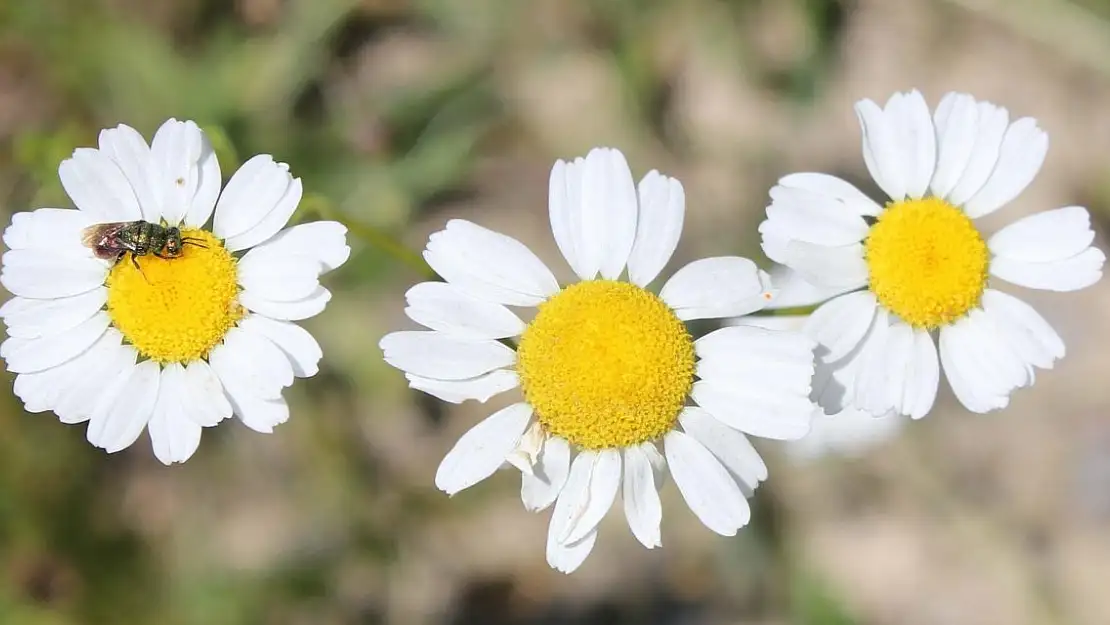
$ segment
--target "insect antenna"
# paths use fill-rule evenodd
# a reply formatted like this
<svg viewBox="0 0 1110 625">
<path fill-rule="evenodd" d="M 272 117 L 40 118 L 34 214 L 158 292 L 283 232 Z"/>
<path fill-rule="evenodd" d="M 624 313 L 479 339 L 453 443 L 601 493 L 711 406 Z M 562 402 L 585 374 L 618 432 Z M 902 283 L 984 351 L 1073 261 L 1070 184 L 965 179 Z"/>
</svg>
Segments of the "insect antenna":
<svg viewBox="0 0 1110 625">
<path fill-rule="evenodd" d="M 207 245 L 198 241 L 204 241 L 202 239 L 191 237 L 182 237 L 182 243 L 192 245 L 201 248 L 208 249 Z"/>
</svg>

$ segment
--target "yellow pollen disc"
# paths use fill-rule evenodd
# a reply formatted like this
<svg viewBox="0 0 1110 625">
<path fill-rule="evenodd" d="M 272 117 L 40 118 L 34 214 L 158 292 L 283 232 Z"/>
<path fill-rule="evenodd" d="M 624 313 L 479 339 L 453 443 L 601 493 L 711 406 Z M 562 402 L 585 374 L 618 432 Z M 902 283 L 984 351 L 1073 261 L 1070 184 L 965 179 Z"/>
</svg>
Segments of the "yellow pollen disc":
<svg viewBox="0 0 1110 625">
<path fill-rule="evenodd" d="M 586 450 L 621 447 L 656 439 L 672 429 L 692 387 L 695 358 L 693 342 L 684 325 L 658 296 L 632 284 L 605 279 L 576 283 L 539 306 L 537 315 L 522 334 L 518 349 L 517 369 L 524 395 L 547 430 Z"/>
<path fill-rule="evenodd" d="M 192 361 L 206 356 L 245 313 L 237 300 L 238 293 L 236 261 L 217 238 L 207 231 L 195 229 L 182 229 L 181 235 L 193 241 L 182 246 L 182 254 L 175 258 L 162 259 L 151 254 L 136 257 L 141 271 L 134 266 L 131 253 L 126 255 L 111 270 L 106 283 L 108 287 L 107 309 L 114 324 L 143 357 L 163 363 Z"/>
<path fill-rule="evenodd" d="M 969 218 L 960 210 L 943 200 L 933 197 L 893 203 L 882 212 L 865 240 L 865 256 L 869 271 L 870 289 L 885 308 L 915 328 L 934 329 L 957 320 L 978 304 L 987 284 L 989 263 L 989 252 L 984 240 Z"/>
</svg>

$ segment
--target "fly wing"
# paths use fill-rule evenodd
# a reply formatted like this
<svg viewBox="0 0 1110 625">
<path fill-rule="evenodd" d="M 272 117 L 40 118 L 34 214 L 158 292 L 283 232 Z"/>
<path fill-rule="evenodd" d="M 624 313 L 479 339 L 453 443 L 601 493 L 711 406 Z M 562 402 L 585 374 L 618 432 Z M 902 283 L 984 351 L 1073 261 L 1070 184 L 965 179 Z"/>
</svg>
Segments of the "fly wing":
<svg viewBox="0 0 1110 625">
<path fill-rule="evenodd" d="M 105 245 L 117 236 L 120 230 L 132 222 L 109 222 L 111 223 L 94 224 L 83 229 L 81 233 L 81 238 L 83 245 L 94 249 Z"/>
</svg>

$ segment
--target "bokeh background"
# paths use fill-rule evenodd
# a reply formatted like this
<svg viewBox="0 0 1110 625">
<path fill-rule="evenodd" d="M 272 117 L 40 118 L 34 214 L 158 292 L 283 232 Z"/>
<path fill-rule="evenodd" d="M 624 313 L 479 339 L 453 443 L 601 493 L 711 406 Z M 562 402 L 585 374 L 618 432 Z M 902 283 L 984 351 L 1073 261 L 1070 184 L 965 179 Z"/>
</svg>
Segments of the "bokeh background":
<svg viewBox="0 0 1110 625">
<path fill-rule="evenodd" d="M 663 550 L 647 551 L 634 541 L 618 509 L 604 522 L 598 548 L 576 575 L 549 571 L 543 554 L 547 515 L 524 512 L 510 471 L 449 500 L 432 486 L 437 463 L 459 435 L 500 404 L 444 406 L 407 390 L 402 375 L 384 366 L 375 343 L 384 332 L 405 327 L 402 293 L 422 275 L 388 249 L 391 239 L 416 251 L 450 217 L 466 217 L 518 237 L 561 268 L 546 219 L 546 182 L 551 163 L 604 143 L 624 149 L 637 176 L 655 167 L 683 180 L 688 196 L 687 227 L 673 266 L 695 257 L 739 253 L 760 259 L 756 226 L 775 178 L 792 170 L 838 173 L 869 190 L 852 102 L 917 87 L 934 106 L 948 89 L 967 91 L 1038 119 L 1052 139 L 1041 177 L 989 227 L 1037 210 L 1077 203 L 1090 206 L 1102 241 L 1110 209 L 1110 1 L 1026 0 L 3 0 L 0 4 L 0 201 L 3 213 L 69 204 L 56 178 L 57 164 L 77 146 L 94 146 L 98 129 L 126 121 L 148 136 L 168 116 L 197 119 L 216 142 L 225 176 L 252 153 L 272 153 L 304 179 L 308 194 L 296 219 L 339 218 L 351 224 L 353 258 L 326 281 L 336 294 L 326 313 L 306 323 L 325 348 L 321 374 L 288 390 L 294 417 L 267 437 L 230 422 L 206 431 L 199 452 L 185 465 L 164 467 L 154 459 L 145 436 L 130 450 L 109 457 L 85 443 L 83 429 L 22 411 L 6 373 L 0 391 L 0 623 L 20 625 L 427 624 L 848 625 L 1104 625 L 1110 622 L 1110 359 L 1110 283 L 1069 295 L 1023 293 L 1068 341 L 1069 356 L 999 414 L 973 415 L 959 408 L 946 388 L 930 418 L 873 435 L 853 429 L 832 446 L 758 443 L 771 465 L 771 478 L 754 498 L 755 521 L 735 538 L 722 538 L 701 527 L 670 484 L 664 490 Z"/>
</svg>

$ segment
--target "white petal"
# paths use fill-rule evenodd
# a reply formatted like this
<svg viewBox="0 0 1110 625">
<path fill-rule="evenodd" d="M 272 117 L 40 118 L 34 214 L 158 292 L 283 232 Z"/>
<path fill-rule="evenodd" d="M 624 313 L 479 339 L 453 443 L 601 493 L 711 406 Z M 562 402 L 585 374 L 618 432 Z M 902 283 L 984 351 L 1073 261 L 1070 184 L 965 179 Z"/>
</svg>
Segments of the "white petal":
<svg viewBox="0 0 1110 625">
<path fill-rule="evenodd" d="M 300 300 L 289 302 L 281 302 L 270 300 L 252 291 L 242 291 L 239 296 L 239 303 L 248 309 L 274 319 L 294 321 L 306 319 L 314 316 L 323 311 L 327 303 L 331 298 L 331 292 L 321 286 L 308 296 Z"/>
<path fill-rule="evenodd" d="M 641 447 L 633 446 L 624 449 L 624 473 L 622 483 L 622 496 L 626 518 L 633 535 L 646 547 L 650 549 L 661 546 L 661 535 L 660 528 L 662 513 L 660 500 L 655 482 L 652 464 Z"/>
<path fill-rule="evenodd" d="M 951 203 L 958 206 L 963 204 L 980 190 L 990 176 L 999 158 L 1000 147 L 1009 122 L 1009 115 L 1007 111 L 988 102 L 977 102 L 976 107 L 978 121 L 974 143 L 970 156 L 955 186 L 948 195 L 947 199 Z"/>
<path fill-rule="evenodd" d="M 542 262 L 526 246 L 514 239 L 464 220 L 455 219 L 448 222 L 446 229 L 431 235 L 424 256 L 431 267 L 447 281 L 482 299 L 503 304 L 518 306 L 534 306 L 559 291 L 558 282 Z"/>
<path fill-rule="evenodd" d="M 941 329 L 940 338 L 940 357 L 946 376 L 958 399 L 970 410 L 977 412 L 986 412 L 1008 406 L 1009 395 L 1014 389 L 1027 385 L 1031 380 L 1031 370 L 1026 367 L 1017 354 L 1003 339 L 990 316 L 981 309 L 973 309 L 967 317 Z"/>
<path fill-rule="evenodd" d="M 944 198 L 953 190 L 967 166 L 976 142 L 979 120 L 979 115 L 975 100 L 970 95 L 952 92 L 943 98 L 935 113 L 934 120 L 937 136 L 937 166 L 930 185 L 931 190 L 937 197 Z"/>
<path fill-rule="evenodd" d="M 198 228 L 204 226 L 212 215 L 219 196 L 222 182 L 221 172 L 217 157 L 212 145 L 203 132 L 200 131 L 201 147 L 197 162 L 197 174 L 194 191 L 183 220 L 185 226 Z"/>
<path fill-rule="evenodd" d="M 119 390 L 116 394 L 106 393 L 91 415 L 86 436 L 90 443 L 111 453 L 118 452 L 134 443 L 150 419 L 158 395 L 160 372 L 158 364 L 148 360 L 135 366 L 118 386 Z"/>
<path fill-rule="evenodd" d="M 804 332 L 820 345 L 819 355 L 828 362 L 838 360 L 849 353 L 862 341 L 873 321 L 878 304 L 874 294 L 866 290 L 840 296 L 826 303 L 813 312 L 805 324 Z"/>
<path fill-rule="evenodd" d="M 225 247 L 232 252 L 247 249 L 271 239 L 276 234 L 284 228 L 295 211 L 302 197 L 303 188 L 300 178 L 296 178 L 289 183 L 284 194 L 273 205 L 271 209 L 266 212 L 260 217 L 259 221 L 244 233 L 226 238 Z"/>
<path fill-rule="evenodd" d="M 549 540 L 554 540 L 560 543 L 564 543 L 563 539 L 574 527 L 589 504 L 590 489 L 594 468 L 598 461 L 598 452 L 590 450 L 583 450 L 576 456 L 571 464 L 568 476 L 558 497 L 551 519 Z"/>
<path fill-rule="evenodd" d="M 57 366 L 73 358 L 91 346 L 104 334 L 111 322 L 107 312 L 99 312 L 80 324 L 55 335 L 29 340 L 13 338 L 8 338 L 0 348 L 0 353 L 6 361 L 8 370 L 14 373 L 29 373 Z"/>
<path fill-rule="evenodd" d="M 202 360 L 190 362 L 184 369 L 184 382 L 185 396 L 190 399 L 186 415 L 200 426 L 206 427 L 213 426 L 233 416 L 233 409 L 224 391 L 223 385 L 215 372 L 208 363 Z"/>
<path fill-rule="evenodd" d="M 692 437 L 676 429 L 666 434 L 664 441 L 664 449 L 668 465 L 678 489 L 693 512 L 710 530 L 725 536 L 731 536 L 750 521 L 750 508 L 738 485 L 713 455 Z"/>
<path fill-rule="evenodd" d="M 532 408 L 524 403 L 518 403 L 494 413 L 464 434 L 440 464 L 435 479 L 436 486 L 449 495 L 453 495 L 485 479 L 494 473 L 518 444 L 532 416 Z"/>
<path fill-rule="evenodd" d="M 180 122 L 171 118 L 158 129 L 152 142 L 151 153 L 161 175 L 159 190 L 161 196 L 164 219 L 171 224 L 179 224 L 191 206 L 197 188 L 200 175 L 199 164 L 202 155 L 203 141 L 202 133 L 193 121 Z"/>
<path fill-rule="evenodd" d="M 594 260 L 583 257 L 586 252 L 584 248 L 580 252 L 579 247 L 586 244 L 581 240 L 581 178 L 585 160 L 580 157 L 569 163 L 559 160 L 555 164 L 552 169 L 549 182 L 549 216 L 554 238 L 562 254 L 576 274 L 583 279 L 592 279 L 596 274 L 596 264 L 591 265 L 594 273 L 589 272 L 585 263 L 594 263 Z"/>
<path fill-rule="evenodd" d="M 1064 343 L 1048 322 L 1030 306 L 1019 299 L 1005 293 L 992 289 L 987 289 L 982 296 L 982 308 L 992 319 L 1002 335 L 1023 361 L 1040 368 L 1051 369 L 1056 360 L 1064 357 L 1066 351 Z"/>
<path fill-rule="evenodd" d="M 242 355 L 229 348 L 225 343 L 212 351 L 209 358 L 210 367 L 219 379 L 232 410 L 246 426 L 261 433 L 271 433 L 274 427 L 287 421 L 289 417 L 288 406 L 280 394 L 280 387 L 262 386 L 258 370 L 253 368 L 250 363 L 244 364 Z"/>
<path fill-rule="evenodd" d="M 32 373 L 17 375 L 14 384 L 14 393 L 23 401 L 27 412 L 39 412 L 56 409 L 68 395 L 79 393 L 84 401 L 80 402 L 89 409 L 96 399 L 90 396 L 99 391 L 101 381 L 112 369 L 117 359 L 113 356 L 120 348 L 121 336 L 116 332 L 106 332 L 96 343 L 75 357 L 55 367 Z M 64 417 L 60 415 L 62 422 L 71 422 Z M 97 381 L 96 385 L 89 384 L 90 380 Z M 87 412 L 82 416 L 87 417 Z"/>
<path fill-rule="evenodd" d="M 95 220 L 105 222 L 141 220 L 143 215 L 134 191 L 120 167 L 110 158 L 99 150 L 88 148 L 76 149 L 71 158 L 63 161 L 59 167 L 59 177 L 67 193 L 79 209 L 90 214 Z"/>
<path fill-rule="evenodd" d="M 639 182 L 638 189 L 640 208 L 634 245 L 628 260 L 628 275 L 631 282 L 640 286 L 646 286 L 654 280 L 670 259 L 678 243 L 684 222 L 685 200 L 684 189 L 679 181 L 652 170 Z"/>
<path fill-rule="evenodd" d="M 1066 259 L 1048 262 L 1032 262 L 1012 259 L 1008 257 L 996 257 L 991 261 L 990 270 L 991 275 L 1015 284 L 1031 288 L 1063 292 L 1078 290 L 1092 285 L 1101 279 L 1106 255 L 1097 248 L 1091 247 L 1074 256 Z"/>
<path fill-rule="evenodd" d="M 860 410 L 850 409 L 831 415 L 825 415 L 820 409 L 814 416 L 813 427 L 809 435 L 802 439 L 788 444 L 787 449 L 790 455 L 799 460 L 813 460 L 829 454 L 839 454 L 851 457 L 858 457 L 878 445 L 894 437 L 906 422 L 904 418 L 893 415 L 877 417 Z"/>
<path fill-rule="evenodd" d="M 620 486 L 622 471 L 621 453 L 615 449 L 605 449 L 597 452 L 597 459 L 594 465 L 590 480 L 586 502 L 576 520 L 564 528 L 564 533 L 557 539 L 564 544 L 574 544 L 583 539 L 594 530 L 611 507 Z"/>
<path fill-rule="evenodd" d="M 684 431 L 694 438 L 715 455 L 736 481 L 746 496 L 750 496 L 762 481 L 768 478 L 767 466 L 746 436 L 722 423 L 705 410 L 695 407 L 687 407 L 681 413 L 679 419 Z"/>
<path fill-rule="evenodd" d="M 813 351 L 816 343 L 799 332 L 771 330 L 759 327 L 739 325 L 721 328 L 702 337 L 695 342 L 695 350 L 700 359 L 695 372 L 701 379 L 738 392 L 764 392 L 805 397 L 810 393 L 814 364 Z"/>
<path fill-rule="evenodd" d="M 163 217 L 158 171 L 151 156 L 151 150 L 141 135 L 133 128 L 120 123 L 116 128 L 101 130 L 98 143 L 100 152 L 113 160 L 124 174 L 136 197 L 144 220 L 156 223 Z"/>
<path fill-rule="evenodd" d="M 179 363 L 171 363 L 162 370 L 157 397 L 148 426 L 148 430 L 155 455 L 165 465 L 188 460 L 199 446 L 201 426 L 186 416 L 188 403 L 195 401 L 188 393 L 185 370 Z"/>
<path fill-rule="evenodd" d="M 113 381 L 118 375 L 129 373 L 135 365 L 138 355 L 136 350 L 131 346 L 122 344 L 122 333 L 111 327 L 95 344 L 72 361 L 69 361 L 57 369 L 66 369 L 75 361 L 80 361 L 81 365 L 76 365 L 71 375 L 66 378 L 54 404 L 53 409 L 63 423 L 79 423 L 88 419 L 101 397 L 109 391 Z"/>
<path fill-rule="evenodd" d="M 580 541 L 570 545 L 559 543 L 554 534 L 554 523 L 549 525 L 549 530 L 546 551 L 546 557 L 549 564 L 554 569 L 567 574 L 574 572 L 581 565 L 591 552 L 596 542 L 597 534 L 596 529 Z"/>
<path fill-rule="evenodd" d="M 907 188 L 904 173 L 905 165 L 895 129 L 891 127 L 891 121 L 873 101 L 864 98 L 854 106 L 861 127 L 863 156 L 868 169 L 878 186 L 892 199 L 901 201 L 906 195 Z"/>
<path fill-rule="evenodd" d="M 549 436 L 545 442 L 537 458 L 531 474 L 522 473 L 521 498 L 526 509 L 535 512 L 545 509 L 555 501 L 567 480 L 570 464 L 570 447 L 566 440 L 555 436 Z"/>
<path fill-rule="evenodd" d="M 820 287 L 837 288 L 848 290 L 864 286 L 868 279 L 868 269 L 864 257 L 863 245 L 859 244 L 837 247 L 828 247 L 797 241 L 791 241 L 786 248 L 783 263 L 799 273 L 804 279 Z"/>
<path fill-rule="evenodd" d="M 431 329 L 462 338 L 481 339 L 497 339 L 518 336 L 524 331 L 525 325 L 514 313 L 502 305 L 477 298 L 457 286 L 442 282 L 424 282 L 414 286 L 405 294 L 408 305 L 405 310 L 409 318 Z"/>
<path fill-rule="evenodd" d="M 901 405 L 901 412 L 915 419 L 922 418 L 930 412 L 935 402 L 940 378 L 940 370 L 936 346 L 930 332 L 923 330 L 913 330 L 913 353 L 907 373 Z"/>
<path fill-rule="evenodd" d="M 239 379 L 246 382 L 251 393 L 263 398 L 275 399 L 280 397 L 282 389 L 291 385 L 294 379 L 294 375 L 291 363 L 281 350 L 252 324 L 233 328 L 226 333 L 223 343 L 212 350 L 210 362 L 219 359 L 229 361 L 239 368 Z"/>
<path fill-rule="evenodd" d="M 312 295 L 319 286 L 320 265 L 316 260 L 309 256 L 293 255 L 276 257 L 272 255 L 254 256 L 247 254 L 237 264 L 238 283 L 245 289 L 260 297 L 276 302 L 291 302 L 301 300 Z"/>
<path fill-rule="evenodd" d="M 771 301 L 764 309 L 771 310 L 800 307 L 807 307 L 819 304 L 845 293 L 845 289 L 837 287 L 833 288 L 817 286 L 807 281 L 797 272 L 781 264 L 776 264 L 769 273 L 774 295 Z"/>
<path fill-rule="evenodd" d="M 317 274 L 333 270 L 346 262 L 350 254 L 350 249 L 346 241 L 347 228 L 338 222 L 330 221 L 318 221 L 299 225 L 282 230 L 265 242 L 251 249 L 242 259 L 262 257 L 270 259 L 292 256 L 313 258 L 318 263 Z"/>
<path fill-rule="evenodd" d="M 859 242 L 866 237 L 869 227 L 863 217 L 837 198 L 812 192 L 808 190 L 775 185 L 770 192 L 772 203 L 766 210 L 768 219 L 760 228 L 761 233 L 767 229 L 787 235 L 792 239 L 832 247 L 847 245 Z"/>
<path fill-rule="evenodd" d="M 590 151 L 581 167 L 581 195 L 579 212 L 571 214 L 573 227 L 576 222 L 579 235 L 576 248 L 583 258 L 583 266 L 588 275 L 582 279 L 593 278 L 593 271 L 599 271 L 604 278 L 615 279 L 622 273 L 634 243 L 637 226 L 637 198 L 635 185 L 628 165 L 621 151 L 611 148 L 596 148 Z"/>
<path fill-rule="evenodd" d="M 814 194 L 832 198 L 839 201 L 853 213 L 862 216 L 877 216 L 883 208 L 851 184 L 835 176 L 819 173 L 796 173 L 785 176 L 778 181 L 778 185 L 782 187 L 805 190 Z"/>
<path fill-rule="evenodd" d="M 3 241 L 11 250 L 34 249 L 53 254 L 62 252 L 69 256 L 79 256 L 92 259 L 92 251 L 81 242 L 83 229 L 95 223 L 94 218 L 84 211 L 68 209 L 42 208 L 27 212 L 20 212 L 13 214 L 11 224 L 4 230 Z"/>
<path fill-rule="evenodd" d="M 467 379 L 459 380 L 441 380 L 419 376 L 409 373 L 404 374 L 411 388 L 422 391 L 450 403 L 459 403 L 471 399 L 484 403 L 494 396 L 517 387 L 519 383 L 519 379 L 515 371 L 504 369 L 498 369 L 488 373 Z"/>
<path fill-rule="evenodd" d="M 1026 117 L 1018 120 L 1008 127 L 1001 144 L 999 157 L 991 175 L 982 188 L 964 204 L 964 212 L 973 219 L 989 214 L 1014 199 L 1030 184 L 1042 165 L 1048 149 L 1048 138 L 1046 133 L 1037 127 L 1035 119 Z"/>
<path fill-rule="evenodd" d="M 497 341 L 487 340 L 464 339 L 437 332 L 401 331 L 386 335 L 379 343 L 387 362 L 398 369 L 421 376 L 443 380 L 462 380 L 475 377 L 503 367 L 511 366 L 515 361 L 515 351 Z"/>
<path fill-rule="evenodd" d="M 534 468 L 541 452 L 546 435 L 543 425 L 537 421 L 533 421 L 525 431 L 517 445 L 506 457 L 505 463 L 519 469 L 524 475 L 530 475 L 534 473 Z"/>
<path fill-rule="evenodd" d="M 853 394 L 855 406 L 876 416 L 899 410 L 905 387 L 907 369 L 912 361 L 913 351 L 913 333 L 911 327 L 900 321 L 891 322 L 885 313 L 878 316 L 871 332 L 871 339 L 860 355 L 860 363 Z"/>
<path fill-rule="evenodd" d="M 106 301 L 107 288 L 101 287 L 76 296 L 54 299 L 30 299 L 15 297 L 7 301 L 0 309 L 0 314 L 8 328 L 8 336 L 30 339 L 57 334 L 76 326 L 92 317 L 102 308 Z"/>
<path fill-rule="evenodd" d="M 3 266 L 0 276 L 0 283 L 15 295 L 35 299 L 50 299 L 78 295 L 96 289 L 102 285 L 108 272 L 108 267 L 105 263 L 89 256 L 64 253 L 53 253 L 37 249 L 16 249 L 4 253 L 2 258 Z"/>
<path fill-rule="evenodd" d="M 239 327 L 250 332 L 262 335 L 278 347 L 289 360 L 294 375 L 301 378 L 310 377 L 319 371 L 318 363 L 322 356 L 322 349 L 309 331 L 293 323 L 271 319 L 263 315 L 251 314 L 240 320 Z"/>
<path fill-rule="evenodd" d="M 245 234 L 262 222 L 287 193 L 293 180 L 286 164 L 275 162 L 271 156 L 263 154 L 253 157 L 244 163 L 228 182 L 216 205 L 213 231 L 219 238 L 228 239 Z"/>
<path fill-rule="evenodd" d="M 1095 234 L 1090 225 L 1090 215 L 1084 207 L 1070 206 L 1053 210 L 1040 212 L 1021 219 L 1007 226 L 993 235 L 988 242 L 988 246 L 995 255 L 1010 259 L 1036 263 L 1064 260 L 1080 254 L 1092 244 Z"/>
<path fill-rule="evenodd" d="M 916 199 L 924 196 L 934 172 L 936 161 L 936 133 L 928 107 L 920 92 L 914 90 L 905 94 L 897 94 L 888 102 L 885 114 L 888 121 L 888 127 L 894 130 L 899 148 L 902 153 L 904 179 L 908 196 Z"/>
<path fill-rule="evenodd" d="M 761 308 L 773 298 L 768 277 L 750 260 L 738 257 L 716 257 L 693 261 L 676 272 L 664 285 L 660 293 L 661 299 L 671 307 L 680 319 L 716 318 L 748 314 Z"/>
<path fill-rule="evenodd" d="M 756 389 L 746 388 L 741 391 L 721 383 L 700 380 L 693 385 L 691 396 L 698 405 L 729 426 L 755 436 L 780 440 L 795 440 L 808 434 L 813 406 L 806 396 L 788 395 L 770 392 L 774 389 L 766 389 L 761 392 Z"/>
</svg>

